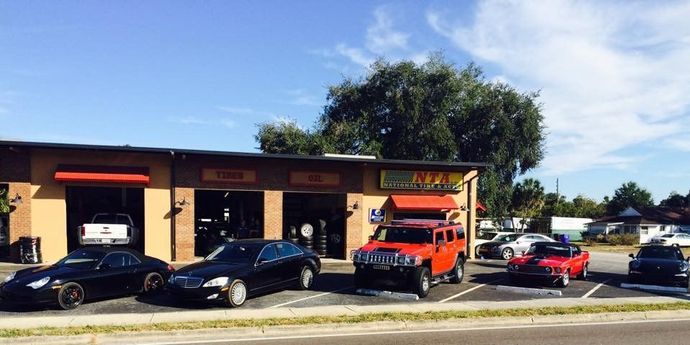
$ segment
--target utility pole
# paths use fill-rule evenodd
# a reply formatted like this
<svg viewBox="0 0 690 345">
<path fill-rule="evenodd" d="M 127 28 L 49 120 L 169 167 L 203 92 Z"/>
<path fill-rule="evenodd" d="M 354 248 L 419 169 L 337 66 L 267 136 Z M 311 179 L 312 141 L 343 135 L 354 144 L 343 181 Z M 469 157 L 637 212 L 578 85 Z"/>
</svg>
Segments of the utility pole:
<svg viewBox="0 0 690 345">
<path fill-rule="evenodd" d="M 558 205 L 560 199 L 559 188 L 559 180 L 557 177 L 556 184 L 556 205 Z"/>
</svg>

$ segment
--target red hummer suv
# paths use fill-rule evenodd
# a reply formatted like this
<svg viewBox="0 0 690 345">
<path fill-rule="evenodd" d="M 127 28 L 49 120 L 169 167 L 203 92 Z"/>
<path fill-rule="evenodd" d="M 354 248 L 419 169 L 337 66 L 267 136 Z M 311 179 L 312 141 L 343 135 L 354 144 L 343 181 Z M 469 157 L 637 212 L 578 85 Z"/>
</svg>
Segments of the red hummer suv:
<svg viewBox="0 0 690 345">
<path fill-rule="evenodd" d="M 450 221 L 428 220 L 402 220 L 378 226 L 369 243 L 351 253 L 355 269 L 354 281 L 357 288 L 369 288 L 375 280 L 382 279 L 405 284 L 421 298 L 426 297 L 432 285 L 445 281 L 456 284 L 462 281 L 464 274 L 465 252 L 466 244 L 464 231 L 462 225 Z"/>
</svg>

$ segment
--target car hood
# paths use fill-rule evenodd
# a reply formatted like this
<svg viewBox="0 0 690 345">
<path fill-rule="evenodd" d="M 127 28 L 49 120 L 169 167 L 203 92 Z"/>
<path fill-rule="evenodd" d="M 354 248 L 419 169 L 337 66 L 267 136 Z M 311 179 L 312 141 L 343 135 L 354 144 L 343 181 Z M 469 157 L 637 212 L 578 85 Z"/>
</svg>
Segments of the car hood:
<svg viewBox="0 0 690 345">
<path fill-rule="evenodd" d="M 422 255 L 429 254 L 431 250 L 431 244 L 415 244 L 405 243 L 385 242 L 373 241 L 360 248 L 361 251 L 372 252 L 382 252 L 394 254 L 409 255 Z"/>
<path fill-rule="evenodd" d="M 546 266 L 552 267 L 553 266 L 560 266 L 571 258 L 558 256 L 550 255 L 552 256 L 546 256 L 528 255 L 521 257 L 512 259 L 509 264 L 527 265 Z"/>
<path fill-rule="evenodd" d="M 230 276 L 236 276 L 242 272 L 247 270 L 252 265 L 207 261 L 201 261 L 181 268 L 181 269 L 175 271 L 174 276 L 187 276 L 200 277 L 209 279 L 214 277 L 227 275 Z"/>
<path fill-rule="evenodd" d="M 74 268 L 66 266 L 61 266 L 47 265 L 45 266 L 33 267 L 17 271 L 14 279 L 9 282 L 8 283 L 25 285 L 40 279 L 47 277 L 51 277 L 51 280 L 56 280 L 66 275 L 79 270 Z"/>
<path fill-rule="evenodd" d="M 480 245 L 483 248 L 488 248 L 499 247 L 506 244 L 510 243 L 512 242 L 503 242 L 493 241 L 489 241 Z"/>
<path fill-rule="evenodd" d="M 684 261 L 679 260 L 657 259 L 650 259 L 640 258 L 642 259 L 637 259 L 640 263 L 639 270 L 647 270 L 651 271 L 660 270 L 664 271 L 669 270 L 675 271 L 679 270 L 679 264 Z"/>
</svg>

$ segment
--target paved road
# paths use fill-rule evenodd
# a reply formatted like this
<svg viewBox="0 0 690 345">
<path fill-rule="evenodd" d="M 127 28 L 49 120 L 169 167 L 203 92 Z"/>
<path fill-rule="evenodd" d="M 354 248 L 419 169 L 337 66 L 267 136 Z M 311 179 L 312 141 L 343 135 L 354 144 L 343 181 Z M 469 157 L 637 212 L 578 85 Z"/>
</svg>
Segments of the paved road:
<svg viewBox="0 0 690 345">
<path fill-rule="evenodd" d="M 248 300 L 243 308 L 260 309 L 285 306 L 294 308 L 329 305 L 363 305 L 401 303 L 401 300 L 382 297 L 361 296 L 355 293 L 352 279 L 353 265 L 345 263 L 329 263 L 324 265 L 323 271 L 316 281 L 313 291 L 288 290 L 262 296 Z M 473 260 L 466 265 L 466 277 L 462 284 L 441 284 L 433 288 L 429 296 L 420 302 L 477 301 L 513 301 L 540 298 L 559 298 L 552 296 L 539 296 L 496 291 L 496 285 L 509 285 L 505 271 L 505 260 Z M 53 308 L 22 309 L 0 304 L 0 317 L 11 316 L 63 315 L 85 315 L 111 313 L 147 313 L 186 310 L 217 309 L 225 307 L 211 304 L 183 304 L 165 295 L 151 297 L 128 296 L 121 298 L 87 303 L 75 310 L 69 311 L 57 310 Z M 621 289 L 618 285 L 626 279 L 628 258 L 624 254 L 606 253 L 592 253 L 590 268 L 590 279 L 586 281 L 572 280 L 570 286 L 564 289 L 546 288 L 562 291 L 563 297 L 571 297 L 580 298 L 586 296 L 592 298 L 633 297 L 655 296 L 655 294 L 640 291 Z M 4 278 L 11 271 L 4 265 L 0 278 Z"/>
<path fill-rule="evenodd" d="M 201 345 L 246 343 L 261 345 L 321 345 L 325 343 L 335 343 L 343 345 L 416 344 L 452 344 L 495 345 L 502 344 L 511 345 L 515 344 L 544 345 L 618 344 L 633 345 L 686 345 L 690 336 L 690 320 L 676 321 L 656 321 L 635 322 L 579 324 L 515 326 L 509 326 L 460 330 L 441 329 L 383 332 L 372 332 L 353 334 L 343 334 L 331 333 L 282 337 L 268 340 L 264 338 L 248 339 L 238 339 L 234 341 L 210 339 L 187 342 L 176 340 L 175 344 L 197 344 Z M 166 339 L 160 339 L 156 344 L 165 344 Z"/>
</svg>

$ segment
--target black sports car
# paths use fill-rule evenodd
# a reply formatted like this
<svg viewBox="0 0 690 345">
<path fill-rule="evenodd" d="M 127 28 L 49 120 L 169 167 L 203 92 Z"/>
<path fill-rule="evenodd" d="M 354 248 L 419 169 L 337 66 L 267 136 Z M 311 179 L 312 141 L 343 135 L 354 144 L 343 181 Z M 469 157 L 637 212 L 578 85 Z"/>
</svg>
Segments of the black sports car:
<svg viewBox="0 0 690 345">
<path fill-rule="evenodd" d="M 247 297 L 254 295 L 292 286 L 296 286 L 302 289 L 309 289 L 312 285 L 315 277 L 320 271 L 321 263 L 317 254 L 313 251 L 285 241 L 253 240 L 239 240 L 221 246 L 202 261 L 182 268 L 170 276 L 166 288 L 170 293 L 180 298 L 210 301 L 221 301 L 232 307 L 238 307 L 245 303 Z"/>
<path fill-rule="evenodd" d="M 684 257 L 682 252 L 678 246 L 649 245 L 641 248 L 637 255 L 630 254 L 629 256 L 633 259 L 629 264 L 629 269 L 628 280 L 632 283 L 641 283 L 666 284 L 679 285 L 684 287 L 688 287 L 688 270 L 690 266 L 688 262 Z"/>
<path fill-rule="evenodd" d="M 0 285 L 0 298 L 9 303 L 24 304 L 50 304 L 57 303 L 62 309 L 75 309 L 87 299 L 103 298 L 134 293 L 150 293 L 160 290 L 166 280 L 174 270 L 172 266 L 158 259 L 146 256 L 131 249 L 120 247 L 89 247 L 76 250 L 53 265 L 29 268 L 12 273 Z"/>
</svg>

